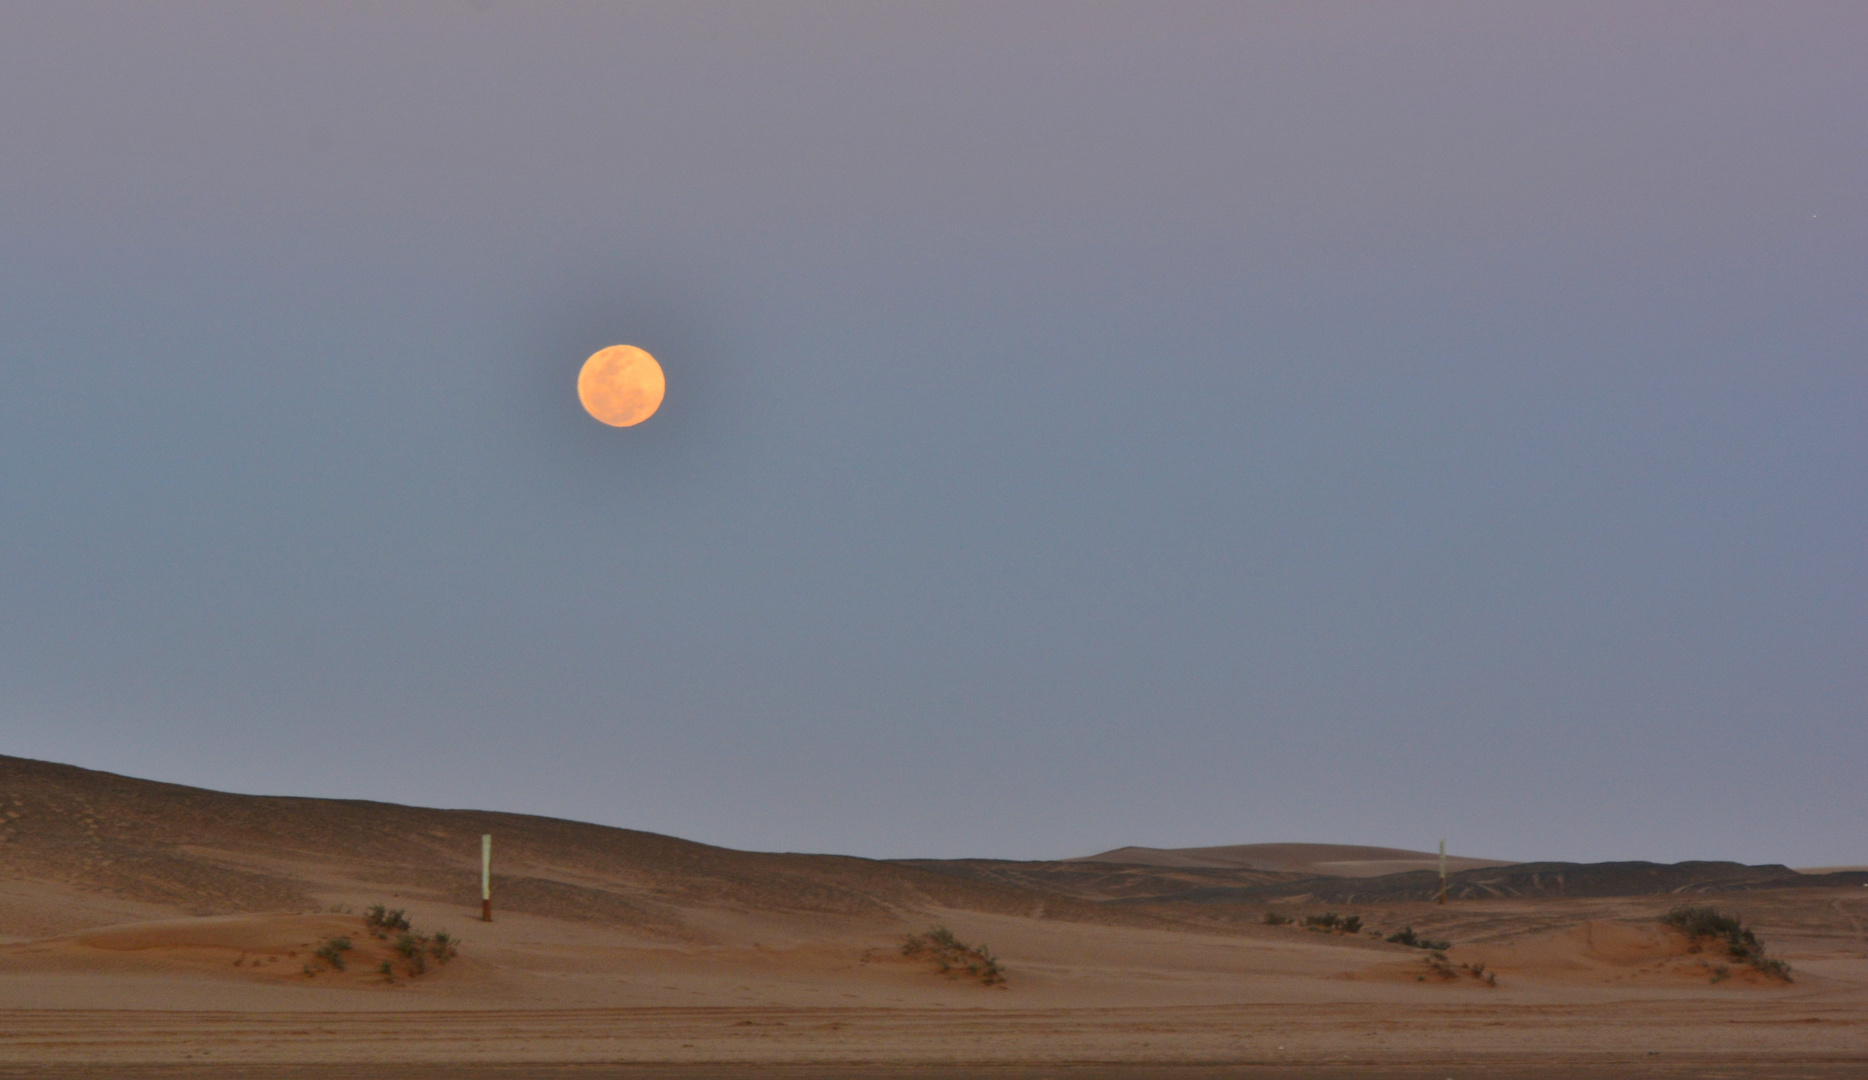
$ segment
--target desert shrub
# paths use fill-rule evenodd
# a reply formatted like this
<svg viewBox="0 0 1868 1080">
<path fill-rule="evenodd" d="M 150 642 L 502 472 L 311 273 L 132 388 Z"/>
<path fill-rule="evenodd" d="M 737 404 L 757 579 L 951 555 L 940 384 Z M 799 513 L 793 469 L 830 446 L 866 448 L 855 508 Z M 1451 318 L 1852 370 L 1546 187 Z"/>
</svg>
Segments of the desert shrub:
<svg viewBox="0 0 1868 1080">
<path fill-rule="evenodd" d="M 1003 985 L 1006 980 L 998 960 L 984 944 L 974 947 L 963 942 L 944 926 L 936 926 L 921 934 L 907 936 L 901 948 L 903 956 L 929 959 L 939 972 L 945 974 L 962 974 L 977 979 L 985 986 Z"/>
<path fill-rule="evenodd" d="M 1432 939 L 1418 934 L 1409 926 L 1388 936 L 1385 940 L 1406 946 L 1440 952 L 1450 947 L 1450 941 Z"/>
<path fill-rule="evenodd" d="M 1425 982 L 1430 978 L 1442 983 L 1459 981 L 1469 978 L 1488 987 L 1497 987 L 1496 973 L 1488 970 L 1482 960 L 1455 964 L 1442 951 L 1433 951 L 1429 956 L 1422 959 L 1426 971 L 1417 977 L 1417 981 Z"/>
<path fill-rule="evenodd" d="M 1745 961 L 1762 973 L 1788 982 L 1792 981 L 1790 973 L 1791 969 L 1790 965 L 1781 959 L 1765 957 L 1761 955 Z"/>
<path fill-rule="evenodd" d="M 1291 917 L 1275 911 L 1267 911 L 1263 917 L 1263 921 L 1265 925 L 1280 926 L 1289 924 L 1293 921 Z"/>
<path fill-rule="evenodd" d="M 1005 981 L 1002 969 L 997 960 L 986 945 L 982 944 L 973 952 L 979 962 L 977 967 L 969 965 L 967 971 L 981 979 L 983 984 L 988 986 L 1001 984 Z"/>
<path fill-rule="evenodd" d="M 404 909 L 387 909 L 382 903 L 367 907 L 364 917 L 365 923 L 380 937 L 387 937 L 387 932 L 394 931 L 406 932 L 412 928 Z"/>
<path fill-rule="evenodd" d="M 1363 922 L 1360 916 L 1340 916 L 1332 911 L 1319 915 L 1311 915 L 1303 917 L 1303 926 L 1314 931 L 1354 934 L 1361 930 Z"/>
<path fill-rule="evenodd" d="M 394 945 L 396 952 L 403 957 L 408 973 L 412 978 L 425 972 L 427 955 L 430 943 L 427 937 L 415 933 L 405 932 L 400 934 Z"/>
<path fill-rule="evenodd" d="M 1457 983 L 1469 978 L 1488 987 L 1497 987 L 1496 973 L 1488 970 L 1483 962 L 1477 961 L 1454 964 L 1443 951 L 1435 950 L 1421 960 L 1424 970 L 1417 977 L 1417 981 L 1424 982 L 1431 980 L 1442 983 Z"/>
<path fill-rule="evenodd" d="M 1678 929 L 1691 938 L 1720 938 L 1725 940 L 1729 948 L 1746 953 L 1756 948 L 1758 942 L 1754 933 L 1743 926 L 1740 920 L 1711 907 L 1681 906 L 1673 909 L 1660 918 L 1662 923 Z"/>
<path fill-rule="evenodd" d="M 949 929 L 942 925 L 930 929 L 925 935 L 926 940 L 932 947 L 942 950 L 964 950 L 966 946 Z"/>
<path fill-rule="evenodd" d="M 1763 973 L 1790 982 L 1790 966 L 1780 959 L 1766 957 L 1763 944 L 1753 931 L 1743 925 L 1740 919 L 1710 906 L 1677 906 L 1661 917 L 1660 922 L 1679 930 L 1696 943 L 1709 939 L 1721 943 L 1731 959 L 1744 963 Z"/>
<path fill-rule="evenodd" d="M 411 978 L 424 974 L 430 962 L 445 964 L 458 956 L 461 945 L 460 939 L 442 930 L 430 936 L 412 928 L 405 909 L 391 909 L 382 904 L 374 904 L 365 909 L 361 919 L 374 938 L 388 942 L 396 958 L 382 961 L 376 970 L 388 980 L 393 982 L 398 966 Z M 350 949 L 350 941 L 346 938 L 341 940 L 343 949 Z M 332 965 L 342 970 L 342 959 L 334 959 Z"/>
<path fill-rule="evenodd" d="M 334 936 L 320 941 L 313 955 L 326 961 L 336 970 L 345 970 L 343 954 L 354 947 L 347 936 Z"/>
</svg>

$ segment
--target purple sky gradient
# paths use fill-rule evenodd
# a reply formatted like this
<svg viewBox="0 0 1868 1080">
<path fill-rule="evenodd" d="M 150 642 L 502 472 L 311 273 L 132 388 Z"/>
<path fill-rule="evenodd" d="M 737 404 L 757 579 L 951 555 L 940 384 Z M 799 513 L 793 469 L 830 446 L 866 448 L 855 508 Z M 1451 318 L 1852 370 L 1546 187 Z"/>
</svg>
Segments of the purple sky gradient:
<svg viewBox="0 0 1868 1080">
<path fill-rule="evenodd" d="M 0 33 L 0 751 L 230 790 L 374 798 L 558 814 L 744 847 L 881 855 L 1054 857 L 1115 847 L 1299 840 L 1372 843 L 1522 858 L 1730 858 L 1802 865 L 1868 861 L 1868 558 L 1868 11 L 1859 4 L 578 5 L 7 5 Z M 639 429 L 607 430 L 577 409 L 574 374 L 590 351 L 622 341 L 654 351 L 669 375 L 664 410 Z"/>
</svg>

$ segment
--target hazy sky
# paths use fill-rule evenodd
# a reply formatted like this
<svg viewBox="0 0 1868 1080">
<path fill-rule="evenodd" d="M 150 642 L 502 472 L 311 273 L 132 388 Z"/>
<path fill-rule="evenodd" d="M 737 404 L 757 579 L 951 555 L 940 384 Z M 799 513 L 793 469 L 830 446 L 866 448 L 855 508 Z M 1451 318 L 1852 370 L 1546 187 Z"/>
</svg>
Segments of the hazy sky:
<svg viewBox="0 0 1868 1080">
<path fill-rule="evenodd" d="M 1868 5 L 1507 3 L 1461 4 L 5 4 L 0 27 L 0 752 L 236 791 L 358 797 L 563 815 L 742 847 L 896 856 L 1066 857 L 1111 847 L 1300 840 L 1393 844 L 1517 858 L 1732 858 L 1808 865 L 1868 858 Z M 666 405 L 640 428 L 606 429 L 579 410 L 574 375 L 590 351 L 621 341 L 651 349 L 668 373 Z"/>
</svg>

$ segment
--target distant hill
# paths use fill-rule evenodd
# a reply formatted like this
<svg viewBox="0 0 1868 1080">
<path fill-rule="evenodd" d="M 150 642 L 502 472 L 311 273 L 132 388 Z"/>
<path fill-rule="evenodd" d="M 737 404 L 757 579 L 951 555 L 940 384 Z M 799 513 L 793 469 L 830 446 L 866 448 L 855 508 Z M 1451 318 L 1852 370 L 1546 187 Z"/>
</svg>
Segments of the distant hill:
<svg viewBox="0 0 1868 1080">
<path fill-rule="evenodd" d="M 1439 870 L 1438 853 L 1359 845 L 1288 843 L 1264 843 L 1168 849 L 1128 846 L 1068 861 L 1179 868 L 1218 868 L 1301 873 L 1345 877 L 1371 877 L 1424 869 Z M 1446 858 L 1449 870 L 1463 870 L 1510 865 L 1509 861 L 1450 855 Z"/>
<path fill-rule="evenodd" d="M 1429 899 L 1438 891 L 1438 874 L 1428 868 L 1381 874 L 1375 867 L 1438 862 L 1430 853 L 1346 845 L 1269 844 L 1167 851 L 1129 847 L 1084 859 L 1042 862 L 991 860 L 875 860 L 844 856 L 744 852 L 633 830 L 520 814 L 422 808 L 368 801 L 229 794 L 0 755 L 0 878 L 45 898 L 29 912 L 15 889 L 0 896 L 0 938 L 60 923 L 95 925 L 123 918 L 105 912 L 141 905 L 139 917 L 312 910 L 334 905 L 422 899 L 478 909 L 480 834 L 495 835 L 495 910 L 614 926 L 669 940 L 705 941 L 710 918 L 723 911 L 881 921 L 920 920 L 936 908 L 1154 926 L 1257 918 L 1248 906 L 1312 901 L 1345 904 Z M 1785 867 L 1713 863 L 1511 863 L 1451 858 L 1453 898 L 1619 896 L 1860 885 L 1868 873 L 1800 874 Z M 69 909 L 81 901 L 98 909 L 88 922 Z"/>
<path fill-rule="evenodd" d="M 737 851 L 640 831 L 521 814 L 423 808 L 367 801 L 230 794 L 0 755 L 0 879 L 52 884 L 71 893 L 155 906 L 186 915 L 305 910 L 331 904 L 425 898 L 478 910 L 480 834 L 495 835 L 495 909 L 633 928 L 676 940 L 690 935 L 696 909 L 780 912 L 881 919 L 916 918 L 929 906 L 1024 914 L 1041 904 L 1052 917 L 1157 921 L 1159 917 L 1089 905 L 1060 895 L 882 861 L 834 855 L 774 854 Z"/>
<path fill-rule="evenodd" d="M 1597 863 L 1540 862 L 1478 868 L 1448 874 L 1447 895 L 1452 900 L 1513 898 L 1614 897 L 1667 894 L 1686 896 L 1759 890 L 1852 887 L 1868 884 L 1868 873 L 1858 871 L 1823 874 L 1804 874 L 1783 865 L 1701 861 L 1663 864 L 1641 861 Z M 1422 870 L 1370 878 L 1352 879 L 1321 875 L 1267 882 L 1207 885 L 1156 894 L 1149 901 L 1160 903 L 1258 903 L 1307 900 L 1342 904 L 1434 900 L 1441 889 L 1437 872 Z"/>
<path fill-rule="evenodd" d="M 1314 902 L 1346 905 L 1434 900 L 1439 894 L 1438 868 L 1364 877 L 1206 866 L 1161 866 L 1080 859 L 1048 862 L 989 860 L 909 860 L 911 865 L 1011 887 L 1060 892 L 1082 900 L 1121 906 L 1150 905 L 1160 909 L 1182 905 L 1258 905 Z M 1781 865 L 1752 866 L 1727 862 L 1690 862 L 1674 864 L 1643 862 L 1593 863 L 1542 862 L 1483 866 L 1449 873 L 1448 896 L 1455 900 L 1477 899 L 1692 895 L 1754 890 L 1856 887 L 1868 883 L 1868 872 L 1805 874 Z"/>
</svg>

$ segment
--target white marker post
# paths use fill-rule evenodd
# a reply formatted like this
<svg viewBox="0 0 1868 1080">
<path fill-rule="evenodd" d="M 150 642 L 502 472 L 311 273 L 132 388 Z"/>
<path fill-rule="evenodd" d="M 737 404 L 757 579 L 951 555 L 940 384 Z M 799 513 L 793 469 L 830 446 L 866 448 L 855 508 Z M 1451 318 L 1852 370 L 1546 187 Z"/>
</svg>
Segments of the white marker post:
<svg viewBox="0 0 1868 1080">
<path fill-rule="evenodd" d="M 492 912 L 490 894 L 490 872 L 492 841 L 492 834 L 482 834 L 482 891 L 483 895 L 482 916 L 483 921 L 492 922 Z"/>
<path fill-rule="evenodd" d="M 1439 856 L 1440 892 L 1438 903 L 1444 905 L 1447 900 L 1447 867 L 1446 842 L 1443 838 L 1439 844 Z"/>
</svg>

